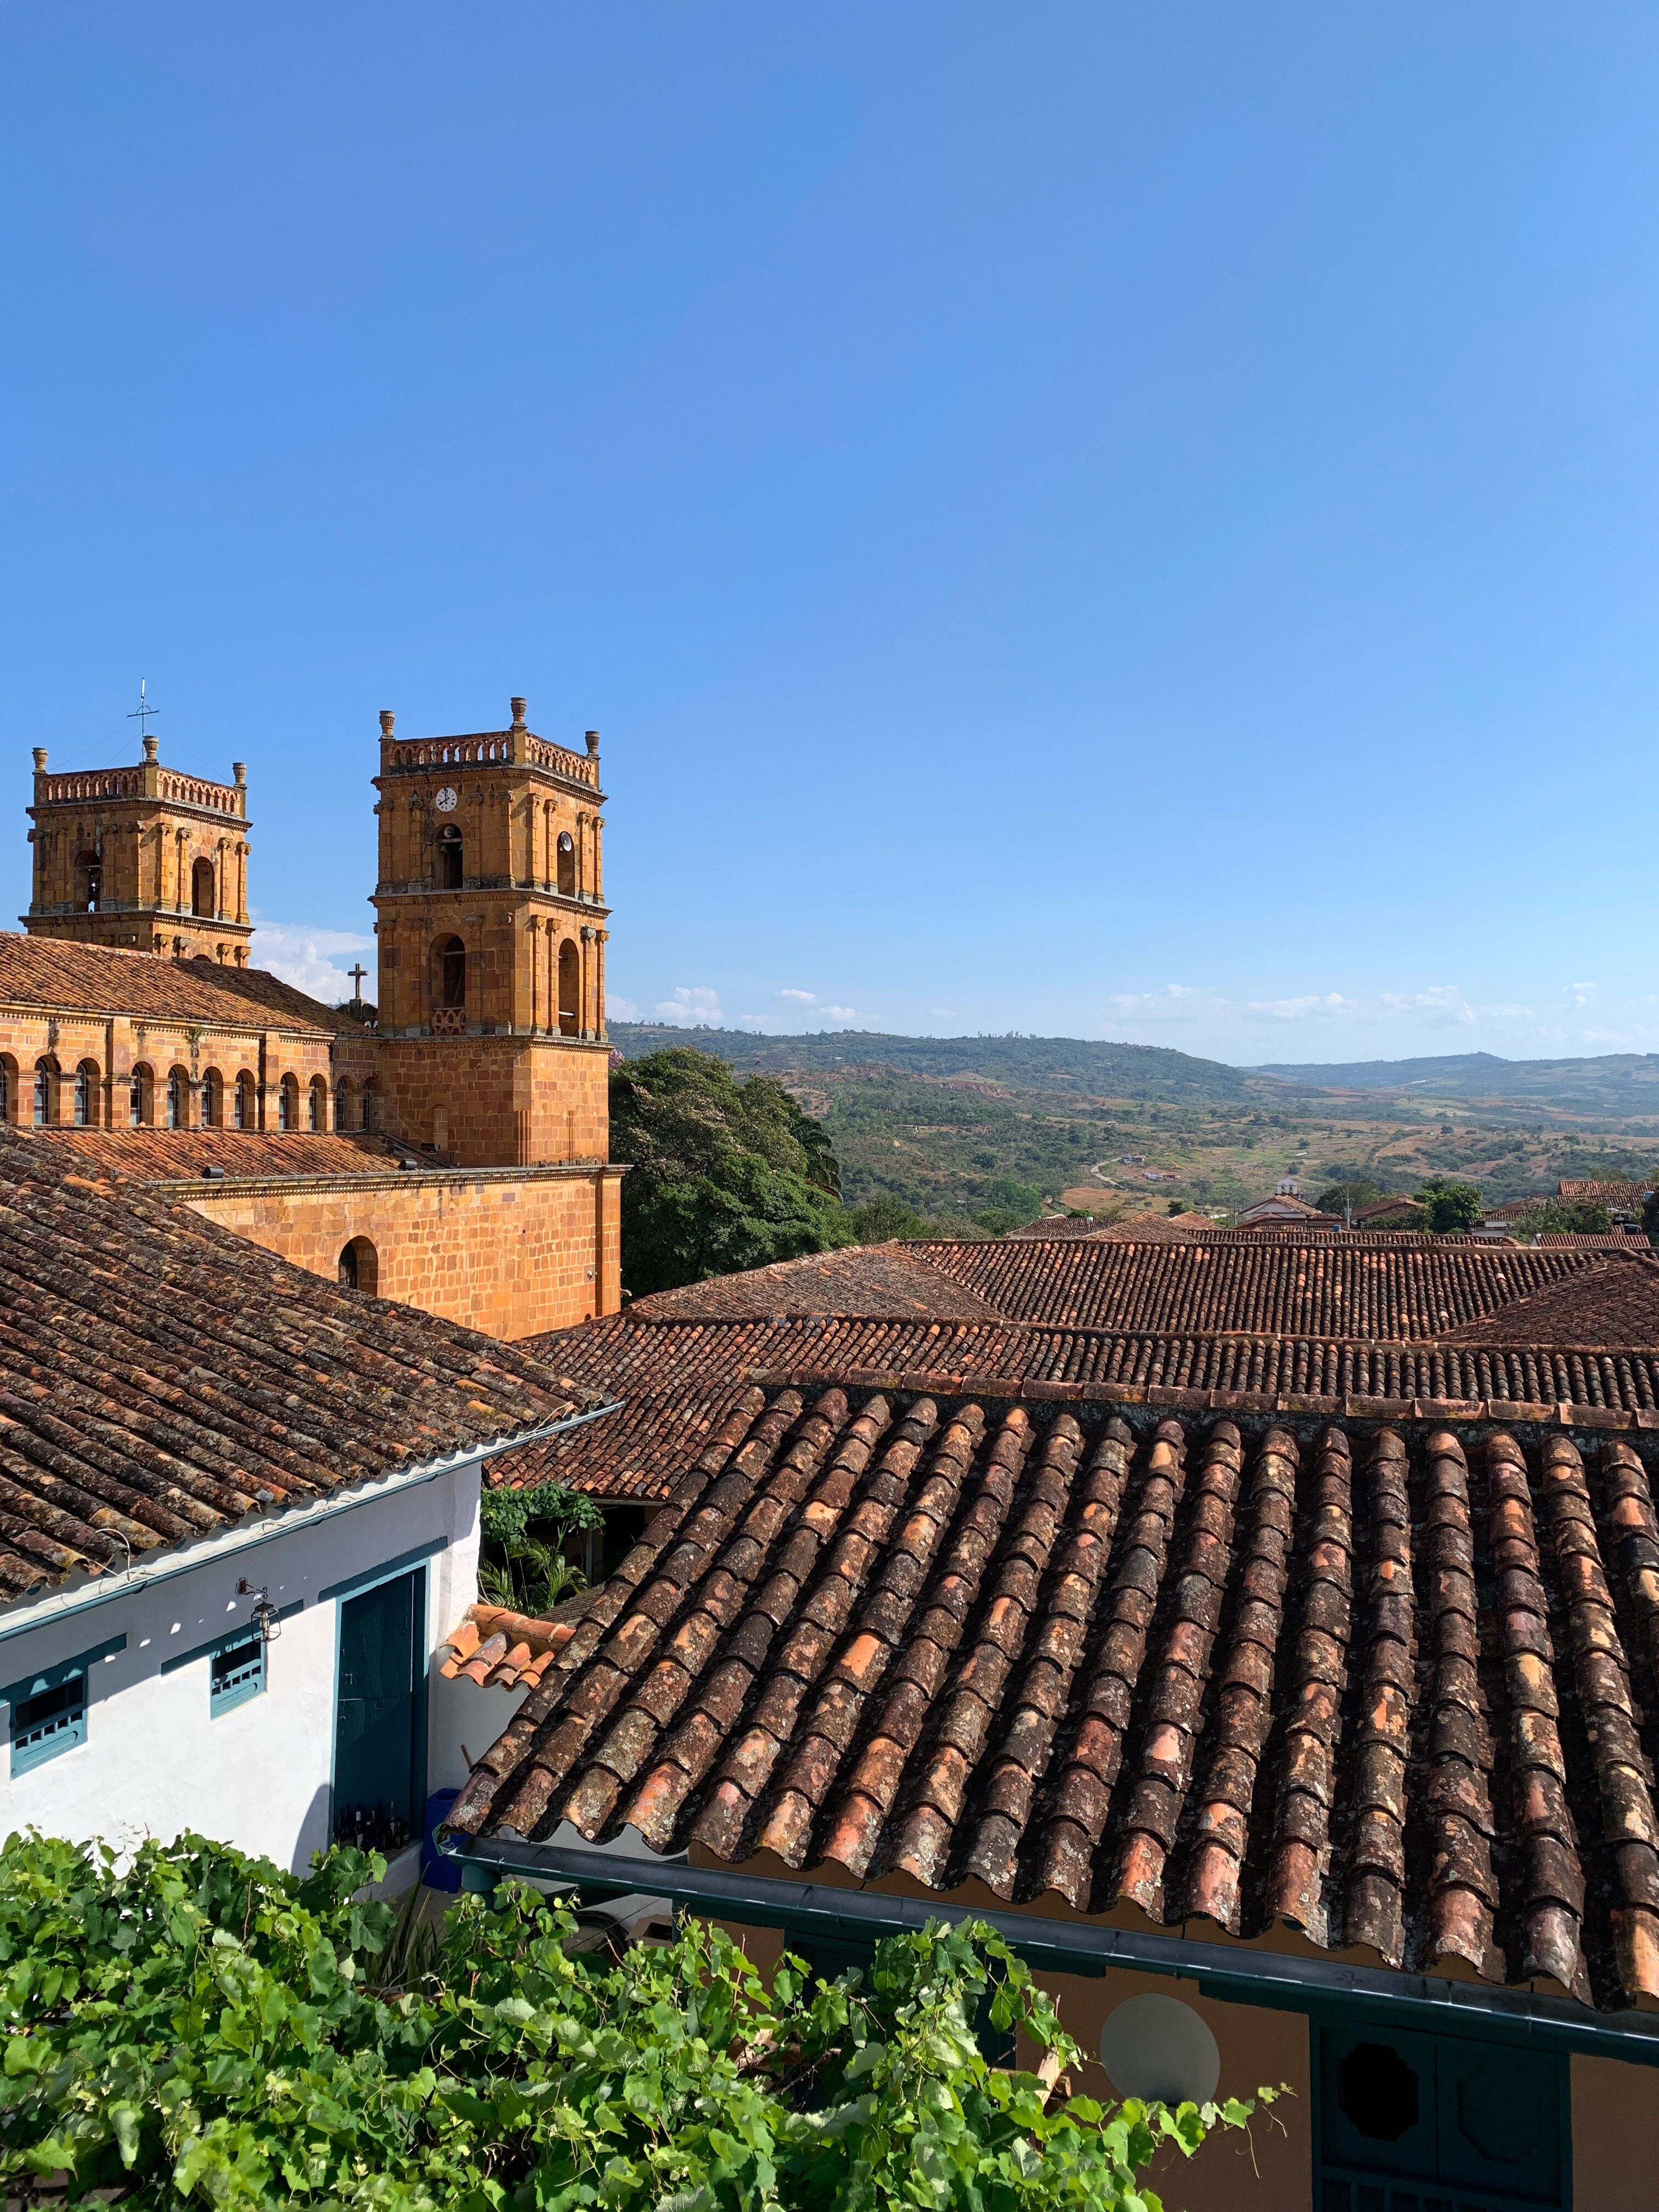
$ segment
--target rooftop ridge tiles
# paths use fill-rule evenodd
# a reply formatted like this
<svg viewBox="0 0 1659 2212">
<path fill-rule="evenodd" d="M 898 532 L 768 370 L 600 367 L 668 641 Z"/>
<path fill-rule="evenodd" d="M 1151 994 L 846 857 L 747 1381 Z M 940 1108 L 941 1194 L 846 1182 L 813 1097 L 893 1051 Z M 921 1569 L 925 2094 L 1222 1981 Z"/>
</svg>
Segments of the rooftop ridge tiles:
<svg viewBox="0 0 1659 2212">
<path fill-rule="evenodd" d="M 1569 1438 L 1548 1439 L 1543 1451 L 1543 1496 L 1547 1523 L 1565 1601 L 1575 1686 L 1590 1745 L 1602 1820 L 1596 1856 L 1612 1863 L 1613 1903 L 1610 1916 L 1620 1978 L 1626 2000 L 1641 2010 L 1659 2008 L 1659 1827 L 1628 1691 L 1629 1669 L 1601 1555 L 1582 1459 Z"/>
<path fill-rule="evenodd" d="M 765 1553 L 751 1544 L 752 1561 L 731 1547 L 702 1584 L 698 1601 L 716 1630 L 715 1650 L 728 1650 L 705 1680 L 709 1696 L 723 1683 L 727 1719 L 741 1709 L 742 1693 L 753 1673 L 721 1643 L 741 1613 L 769 1608 L 756 1599 L 756 1575 L 771 1567 L 761 1597 L 780 1601 L 779 1582 L 791 1583 L 801 1620 L 810 1620 L 811 1589 L 822 1581 L 826 1543 L 845 1516 L 880 1440 L 893 1425 L 892 1409 L 878 1397 L 868 1400 L 843 1431 L 842 1443 L 779 1532 L 781 1540 Z M 563 1815 L 592 1838 L 609 1821 L 624 1789 L 654 1755 L 695 1680 L 694 1670 L 681 1665 L 677 1680 L 659 1667 L 653 1696 L 624 1710 L 613 1733 L 595 1755 L 604 1778 L 591 1792 L 580 1786 L 566 1802 Z M 643 1833 L 654 1809 L 647 1784 L 623 1820 Z M 888 1443 L 903 1452 L 911 1439 L 902 1433 Z M 787 1643 L 777 1656 L 780 1668 L 787 1668 L 791 1654 Z M 687 1717 L 687 1728 L 696 1730 L 700 1715 L 696 1710 Z M 784 1737 L 773 1738 L 773 1757 Z M 757 1764 L 767 1763 L 756 1745 Z"/>
<path fill-rule="evenodd" d="M 1006 1900 L 1013 1898 L 1030 1841 L 1033 1814 L 1085 1644 L 1101 1575 L 1109 1559 L 1127 1473 L 1131 1437 L 1121 1424 L 1111 1421 L 1099 1437 L 1079 1479 L 1073 1485 L 1066 1516 L 1047 1565 L 1042 1620 L 1010 1704 L 1010 1715 L 985 1754 L 978 1813 L 962 1860 L 963 1870 Z"/>
<path fill-rule="evenodd" d="M 1294 1538 L 1297 1456 L 1294 1441 L 1271 1431 L 1254 1456 L 1245 1506 L 1246 1521 L 1239 1592 L 1230 1608 L 1222 1665 L 1209 1671 L 1216 1712 L 1216 1738 L 1193 1783 L 1195 1813 L 1187 1840 L 1187 1875 L 1176 1889 L 1188 1917 L 1208 1919 L 1236 1936 L 1240 1929 L 1241 1882 L 1261 1763 L 1270 1731 L 1275 1662 L 1282 1626 L 1291 1551 Z"/>
<path fill-rule="evenodd" d="M 1174 1519 L 1184 1490 L 1185 1438 L 1171 1422 L 1140 1447 L 1134 1457 L 1116 1553 L 1110 1560 L 1104 1603 L 1091 1622 L 1085 1668 L 1079 1668 L 1081 1693 L 1068 1708 L 1056 1784 L 1048 1796 L 1034 1868 L 1038 1894 L 1052 1890 L 1075 1910 L 1088 1911 L 1097 1885 L 1097 1856 L 1106 1831 L 1155 1607 L 1164 1578 Z"/>
<path fill-rule="evenodd" d="M 932 1887 L 955 1887 L 963 1875 L 1000 1875 L 1006 1838 L 995 1832 L 1008 1816 L 996 1803 L 984 1808 L 985 1818 L 967 1827 L 963 1818 L 992 1745 L 993 1727 L 1008 1682 L 1024 1656 L 1048 1565 L 1065 1526 L 1085 1437 L 1075 1420 L 1062 1413 L 1051 1425 L 1019 1494 L 1014 1498 L 971 1630 L 964 1635 L 933 1732 L 933 1755 L 912 1781 L 910 1806 L 893 1841 L 892 1864 Z M 1006 1852 L 1010 1877 L 1013 1852 Z"/>
</svg>

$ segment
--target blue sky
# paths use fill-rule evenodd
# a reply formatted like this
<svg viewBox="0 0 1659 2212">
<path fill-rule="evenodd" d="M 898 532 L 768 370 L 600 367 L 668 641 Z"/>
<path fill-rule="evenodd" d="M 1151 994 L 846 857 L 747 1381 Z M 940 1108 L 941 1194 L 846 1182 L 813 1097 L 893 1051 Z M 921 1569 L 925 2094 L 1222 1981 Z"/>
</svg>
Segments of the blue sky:
<svg viewBox="0 0 1659 2212">
<path fill-rule="evenodd" d="M 0 4 L 0 425 L 2 913 L 26 905 L 28 748 L 65 767 L 132 757 L 140 675 L 161 708 L 162 757 L 218 775 L 250 762 L 258 953 L 312 983 L 368 940 L 377 708 L 410 733 L 501 726 L 515 691 L 544 735 L 604 732 L 613 1006 L 781 1027 L 1025 1030 L 1139 1038 L 1247 1061 L 1487 1049 L 1514 1054 L 1659 1048 L 1658 896 L 1650 856 L 1658 718 L 1659 15 L 1630 6 L 744 5 L 42 5 Z"/>
</svg>

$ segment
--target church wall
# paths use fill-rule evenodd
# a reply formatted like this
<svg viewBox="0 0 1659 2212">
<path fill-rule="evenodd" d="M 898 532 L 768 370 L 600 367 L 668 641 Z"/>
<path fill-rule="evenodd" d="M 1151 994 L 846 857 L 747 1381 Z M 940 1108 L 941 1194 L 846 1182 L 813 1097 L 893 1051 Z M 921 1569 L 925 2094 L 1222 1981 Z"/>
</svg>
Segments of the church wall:
<svg viewBox="0 0 1659 2212">
<path fill-rule="evenodd" d="M 382 1039 L 380 1067 L 385 1131 L 409 1143 L 433 1146 L 466 1167 L 607 1158 L 609 1045 L 570 1040 L 482 1037 Z"/>
<path fill-rule="evenodd" d="M 48 1125 L 68 1127 L 75 1122 L 74 1076 L 82 1065 L 93 1071 L 92 1127 L 122 1128 L 130 1126 L 130 1086 L 135 1069 L 149 1069 L 149 1125 L 164 1127 L 167 1083 L 173 1067 L 184 1068 L 189 1077 L 186 1127 L 205 1126 L 203 1085 L 209 1070 L 217 1070 L 231 1098 L 238 1074 L 245 1071 L 264 1087 L 264 1128 L 277 1129 L 280 1086 L 285 1076 L 294 1077 L 302 1102 L 307 1102 L 313 1077 L 331 1075 L 330 1044 L 326 1036 L 258 1030 L 232 1031 L 175 1019 L 140 1021 L 126 1016 L 42 1012 L 0 1007 L 0 1066 L 4 1068 L 4 1121 L 26 1127 L 33 1119 L 34 1074 L 40 1058 L 55 1059 L 60 1073 L 48 1105 Z"/>
<path fill-rule="evenodd" d="M 313 1273 L 337 1280 L 342 1249 L 357 1237 L 375 1247 L 377 1293 L 507 1340 L 515 1340 L 618 1310 L 620 1303 L 620 1173 L 615 1170 L 553 1170 L 527 1174 L 403 1173 L 315 1181 L 286 1178 L 256 1183 L 240 1182 L 209 1193 L 198 1187 L 184 1200 L 203 1216 Z"/>
</svg>

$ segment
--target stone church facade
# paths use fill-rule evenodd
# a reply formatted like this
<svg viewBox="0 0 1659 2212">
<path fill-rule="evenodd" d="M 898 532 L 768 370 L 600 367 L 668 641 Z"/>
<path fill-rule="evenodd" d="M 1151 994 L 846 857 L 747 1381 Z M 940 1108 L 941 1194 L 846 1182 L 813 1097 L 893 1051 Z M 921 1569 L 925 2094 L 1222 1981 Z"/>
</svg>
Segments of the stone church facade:
<svg viewBox="0 0 1659 2212">
<path fill-rule="evenodd" d="M 33 895 L 22 935 L 0 933 L 0 1118 L 21 1135 L 79 1156 L 89 1171 L 144 1182 L 309 1270 L 513 1340 L 617 1310 L 620 1301 L 619 1171 L 608 1164 L 604 899 L 597 732 L 579 753 L 535 735 L 517 698 L 508 729 L 444 738 L 398 739 L 390 712 L 381 714 L 376 1005 L 328 1008 L 251 964 L 246 769 L 224 785 L 167 769 L 150 735 L 137 767 L 54 775 L 35 750 Z"/>
</svg>

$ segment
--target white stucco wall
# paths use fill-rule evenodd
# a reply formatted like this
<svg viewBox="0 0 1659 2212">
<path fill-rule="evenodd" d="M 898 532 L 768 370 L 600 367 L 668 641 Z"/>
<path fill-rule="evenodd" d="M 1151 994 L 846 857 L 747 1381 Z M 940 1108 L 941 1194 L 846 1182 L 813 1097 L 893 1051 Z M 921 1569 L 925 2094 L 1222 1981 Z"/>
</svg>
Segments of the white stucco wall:
<svg viewBox="0 0 1659 2212">
<path fill-rule="evenodd" d="M 30 1826 L 76 1840 L 98 1836 L 130 1849 L 147 1833 L 167 1839 L 189 1828 L 302 1871 L 330 1832 L 338 1599 L 319 1600 L 324 1589 L 367 1575 L 428 1545 L 426 1642 L 428 1678 L 428 1790 L 463 1782 L 459 1742 L 481 1752 L 514 1709 L 507 1698 L 469 1686 L 473 1707 L 457 1717 L 455 1686 L 435 1677 L 434 1647 L 477 1597 L 479 1472 L 475 1464 L 380 1497 L 369 1491 L 351 1509 L 308 1528 L 252 1522 L 204 1543 L 187 1571 L 154 1583 L 118 1588 L 94 1605 L 33 1607 L 27 1627 L 0 1622 L 0 1686 L 14 1684 L 125 1634 L 125 1649 L 91 1668 L 86 1741 L 15 1778 L 10 1774 L 9 1713 L 0 1760 L 0 1833 Z M 208 1657 L 163 1674 L 166 1660 L 217 1638 L 248 1620 L 250 1601 L 235 1594 L 244 1576 L 284 1609 L 298 1604 L 268 1650 L 266 1691 L 216 1719 L 210 1712 Z M 255 1545 L 234 1540 L 264 1525 L 273 1533 Z"/>
</svg>

